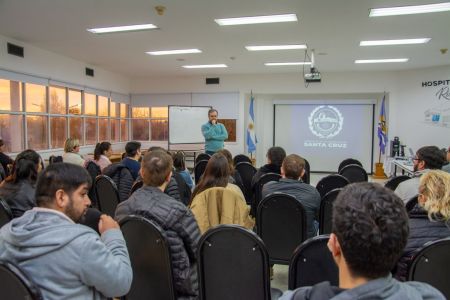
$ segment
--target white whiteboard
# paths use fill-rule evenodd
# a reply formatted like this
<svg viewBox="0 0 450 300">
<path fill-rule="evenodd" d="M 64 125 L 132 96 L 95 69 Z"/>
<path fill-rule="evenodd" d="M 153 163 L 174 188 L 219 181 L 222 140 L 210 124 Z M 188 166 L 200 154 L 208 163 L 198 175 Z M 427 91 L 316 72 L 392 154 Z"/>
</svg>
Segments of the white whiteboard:
<svg viewBox="0 0 450 300">
<path fill-rule="evenodd" d="M 205 141 L 201 131 L 201 126 L 208 122 L 208 111 L 212 108 L 208 106 L 169 106 L 169 144 L 197 144 L 204 143 Z"/>
</svg>

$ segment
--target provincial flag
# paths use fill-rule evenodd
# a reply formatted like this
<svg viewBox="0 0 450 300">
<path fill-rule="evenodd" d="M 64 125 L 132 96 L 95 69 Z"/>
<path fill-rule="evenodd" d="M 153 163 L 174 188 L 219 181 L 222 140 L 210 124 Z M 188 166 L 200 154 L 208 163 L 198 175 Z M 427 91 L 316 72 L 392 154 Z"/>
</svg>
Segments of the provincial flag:
<svg viewBox="0 0 450 300">
<path fill-rule="evenodd" d="M 385 95 L 384 95 L 381 106 L 379 118 L 378 129 L 378 133 L 380 152 L 385 155 L 385 150 L 387 143 L 387 126 L 386 122 L 385 101 Z"/>
</svg>

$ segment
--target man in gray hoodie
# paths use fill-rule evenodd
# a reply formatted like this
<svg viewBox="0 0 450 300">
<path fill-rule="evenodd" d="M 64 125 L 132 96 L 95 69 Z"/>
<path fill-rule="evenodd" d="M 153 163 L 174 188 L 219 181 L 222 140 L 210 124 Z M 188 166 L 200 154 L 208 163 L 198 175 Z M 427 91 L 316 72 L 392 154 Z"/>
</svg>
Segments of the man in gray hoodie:
<svg viewBox="0 0 450 300">
<path fill-rule="evenodd" d="M 88 192 L 91 179 L 87 171 L 78 165 L 63 163 L 59 163 L 48 166 L 39 177 L 36 188 L 36 197 L 37 207 L 28 211 L 21 217 L 15 219 L 0 229 L 0 259 L 9 261 L 16 265 L 38 285 L 45 299 L 103 299 L 107 297 L 122 296 L 129 291 L 132 279 L 132 270 L 126 245 L 118 224 L 110 216 L 101 215 L 98 226 L 101 237 L 91 228 L 76 223 L 85 213 L 90 203 Z"/>
<path fill-rule="evenodd" d="M 305 299 L 312 300 L 324 299 L 343 300 L 357 299 L 362 300 L 377 299 L 404 300 L 435 299 L 440 300 L 446 299 L 440 292 L 426 283 L 414 282 L 400 282 L 392 278 L 391 271 L 401 255 L 406 243 L 409 231 L 407 213 L 400 198 L 391 191 L 375 183 L 356 183 L 347 186 L 340 192 L 333 206 L 333 227 L 328 244 L 329 249 L 339 269 L 339 287 L 330 286 L 329 282 L 323 282 L 310 287 L 303 287 L 293 291 L 287 291 L 279 300 L 301 300 Z"/>
</svg>

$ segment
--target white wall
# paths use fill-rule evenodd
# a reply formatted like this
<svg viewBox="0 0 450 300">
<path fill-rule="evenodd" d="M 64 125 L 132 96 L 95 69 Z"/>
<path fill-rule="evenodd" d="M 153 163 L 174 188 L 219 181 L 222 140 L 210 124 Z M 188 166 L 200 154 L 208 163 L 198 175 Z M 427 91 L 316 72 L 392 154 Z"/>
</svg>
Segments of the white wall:
<svg viewBox="0 0 450 300">
<path fill-rule="evenodd" d="M 144 93 L 148 92 L 159 93 L 219 92 L 240 91 L 240 118 L 237 131 L 242 133 L 237 144 L 232 147 L 228 147 L 233 154 L 242 153 L 245 149 L 245 126 L 247 118 L 250 90 L 255 95 L 256 133 L 258 138 L 257 153 L 257 166 L 265 163 L 265 154 L 267 150 L 273 144 L 273 100 L 329 99 L 377 99 L 376 114 L 378 120 L 379 105 L 385 91 L 387 94 L 387 113 L 389 137 L 400 136 L 402 142 L 416 150 L 423 145 L 436 145 L 440 147 L 448 146 L 450 142 L 450 129 L 427 124 L 422 122 L 425 109 L 450 102 L 446 100 L 435 100 L 436 87 L 422 88 L 422 81 L 450 79 L 450 66 L 397 72 L 346 72 L 324 73 L 321 84 L 311 84 L 306 88 L 299 73 L 263 75 L 228 75 L 220 76 L 220 85 L 205 85 L 205 76 L 200 76 L 133 78 L 131 85 L 132 93 Z M 375 143 L 374 160 L 378 160 L 378 141 L 376 137 Z"/>
<path fill-rule="evenodd" d="M 130 90 L 130 78 L 113 72 L 108 71 L 96 66 L 38 48 L 32 45 L 9 38 L 0 35 L 0 69 L 8 70 L 65 82 L 88 87 L 125 94 L 129 94 Z M 24 47 L 24 58 L 18 57 L 7 53 L 7 41 L 23 47 Z M 95 77 L 89 77 L 85 75 L 85 67 L 93 68 L 95 72 Z"/>
</svg>

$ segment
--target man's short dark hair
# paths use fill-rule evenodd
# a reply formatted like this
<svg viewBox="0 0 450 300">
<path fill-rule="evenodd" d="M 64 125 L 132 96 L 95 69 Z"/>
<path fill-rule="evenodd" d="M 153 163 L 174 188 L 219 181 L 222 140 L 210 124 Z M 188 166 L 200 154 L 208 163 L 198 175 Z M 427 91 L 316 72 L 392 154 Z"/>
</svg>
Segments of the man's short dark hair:
<svg viewBox="0 0 450 300">
<path fill-rule="evenodd" d="M 349 269 L 353 276 L 359 276 L 369 279 L 373 279 L 387 276 L 393 268 L 400 257 L 406 244 L 409 232 L 407 212 L 401 199 L 390 190 L 378 184 L 365 182 L 347 185 L 339 194 L 333 206 L 332 232 L 336 235 Z"/>
<path fill-rule="evenodd" d="M 64 190 L 68 194 L 70 195 L 83 184 L 87 184 L 89 188 L 91 185 L 91 177 L 87 171 L 81 166 L 69 163 L 65 163 L 61 163 L 51 164 L 39 175 L 35 193 L 37 205 L 40 207 L 49 207 L 54 202 L 56 191 L 60 189 Z"/>
<path fill-rule="evenodd" d="M 216 109 L 213 108 L 209 109 L 208 113 L 208 117 L 211 113 L 216 112 L 217 116 L 218 115 L 218 111 Z"/>
<path fill-rule="evenodd" d="M 169 174 L 172 170 L 173 164 L 172 157 L 164 151 L 155 151 L 147 152 L 143 158 L 141 167 L 143 170 L 143 183 L 149 186 L 158 187 L 162 185 Z"/>
<path fill-rule="evenodd" d="M 279 166 L 281 166 L 283 161 L 286 156 L 286 153 L 284 149 L 280 147 L 272 147 L 268 150 L 267 155 L 268 159 L 270 160 L 272 164 Z"/>
<path fill-rule="evenodd" d="M 137 153 L 139 149 L 140 151 L 141 145 L 141 143 L 136 141 L 131 141 L 127 143 L 125 147 L 126 155 L 128 157 L 134 157 Z"/>
<path fill-rule="evenodd" d="M 298 155 L 294 154 L 293 154 L 286 156 L 284 160 L 283 159 L 282 167 L 284 170 L 284 174 L 286 178 L 288 178 L 298 180 L 300 177 L 304 169 L 305 165 L 305 160 Z"/>
<path fill-rule="evenodd" d="M 435 146 L 424 146 L 419 149 L 416 154 L 418 159 L 424 161 L 425 165 L 425 168 L 430 169 L 441 169 L 444 164 L 446 163 L 446 158 L 442 151 L 437 147 Z"/>
</svg>

